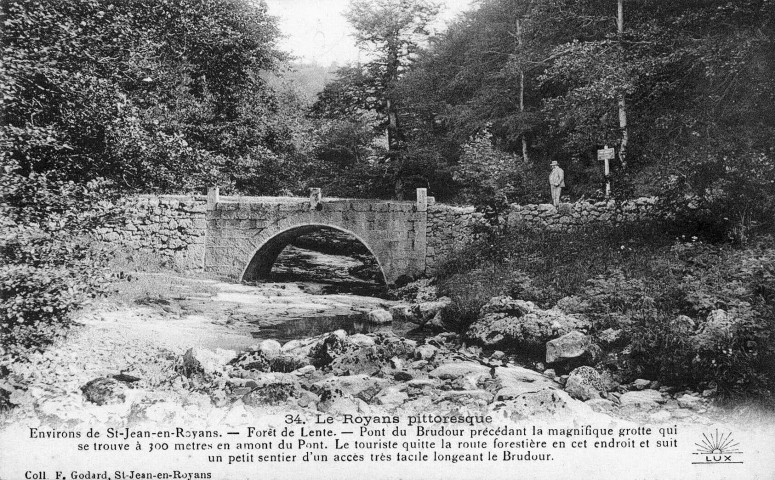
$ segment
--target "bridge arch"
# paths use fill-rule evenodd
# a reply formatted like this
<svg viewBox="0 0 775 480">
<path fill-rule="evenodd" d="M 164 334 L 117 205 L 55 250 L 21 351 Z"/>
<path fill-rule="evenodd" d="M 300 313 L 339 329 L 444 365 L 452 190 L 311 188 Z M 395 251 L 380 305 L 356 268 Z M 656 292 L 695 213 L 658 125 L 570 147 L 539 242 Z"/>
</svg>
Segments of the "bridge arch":
<svg viewBox="0 0 775 480">
<path fill-rule="evenodd" d="M 371 246 L 363 236 L 347 228 L 330 223 L 302 221 L 296 224 L 284 224 L 265 229 L 256 237 L 254 244 L 257 246 L 248 259 L 247 263 L 240 276 L 240 281 L 251 281 L 268 277 L 275 262 L 283 250 L 297 238 L 303 235 L 323 229 L 330 229 L 339 231 L 353 237 L 365 247 L 378 264 L 382 279 L 387 286 L 391 283 L 382 263 L 386 260 L 379 257 L 378 251 Z"/>
</svg>

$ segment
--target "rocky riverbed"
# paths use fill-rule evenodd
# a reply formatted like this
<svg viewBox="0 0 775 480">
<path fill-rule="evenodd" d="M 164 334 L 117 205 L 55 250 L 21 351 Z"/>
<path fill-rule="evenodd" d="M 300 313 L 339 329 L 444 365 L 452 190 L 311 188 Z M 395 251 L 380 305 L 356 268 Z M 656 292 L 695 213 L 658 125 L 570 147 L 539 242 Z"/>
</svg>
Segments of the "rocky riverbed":
<svg viewBox="0 0 775 480">
<path fill-rule="evenodd" d="M 130 304 L 120 297 L 94 305 L 80 314 L 70 334 L 42 353 L 33 354 L 29 362 L 13 364 L 9 377 L 16 386 L 9 399 L 17 407 L 3 414 L 3 423 L 34 426 L 38 424 L 111 423 L 125 425 L 147 422 L 170 422 L 204 426 L 242 424 L 262 415 L 286 412 L 343 414 L 490 412 L 510 418 L 596 419 L 658 423 L 681 422 L 709 424 L 724 416 L 708 399 L 642 383 L 623 386 L 583 403 L 567 392 L 568 377 L 549 370 L 539 371 L 520 365 L 518 358 L 493 348 L 485 349 L 457 333 L 440 331 L 431 326 L 446 301 L 433 298 L 433 287 L 426 282 L 412 293 L 414 303 L 400 303 L 379 298 L 352 295 L 311 293 L 305 284 L 238 285 L 213 280 L 158 274 L 141 278 L 156 295 L 142 294 Z M 393 312 L 393 322 L 375 324 L 374 312 Z M 320 325 L 295 331 L 276 326 L 304 322 Z M 324 319 L 359 317 L 344 327 Z M 416 323 L 427 323 L 418 331 Z"/>
</svg>

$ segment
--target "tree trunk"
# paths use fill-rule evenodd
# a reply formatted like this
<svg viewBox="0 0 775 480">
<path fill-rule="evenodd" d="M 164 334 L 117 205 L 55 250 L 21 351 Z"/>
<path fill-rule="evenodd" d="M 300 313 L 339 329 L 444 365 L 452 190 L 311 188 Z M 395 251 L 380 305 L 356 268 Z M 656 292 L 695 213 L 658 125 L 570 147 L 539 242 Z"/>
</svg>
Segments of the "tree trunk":
<svg viewBox="0 0 775 480">
<path fill-rule="evenodd" d="M 621 140 L 619 152 L 619 156 L 622 167 L 622 169 L 626 169 L 626 154 L 628 143 L 628 135 L 627 120 L 626 103 L 624 93 L 622 93 L 619 98 L 618 102 L 619 116 L 619 126 L 621 133 Z M 622 37 L 624 28 L 624 15 L 623 0 L 618 0 L 618 9 L 617 22 L 618 34 L 620 38 Z"/>
<path fill-rule="evenodd" d="M 388 51 L 388 59 L 386 75 L 386 83 L 385 87 L 387 91 L 386 108 L 388 124 L 387 128 L 388 142 L 388 149 L 391 153 L 399 150 L 403 138 L 399 124 L 397 108 L 395 102 L 391 97 L 394 94 L 392 90 L 398 80 L 399 58 L 398 45 L 394 44 L 389 46 Z"/>
<path fill-rule="evenodd" d="M 524 68 L 520 67 L 519 73 L 520 77 L 519 103 L 520 111 L 523 120 L 524 122 L 524 113 L 525 109 L 524 100 L 524 85 L 525 81 Z M 523 161 L 528 161 L 528 156 L 526 132 L 523 132 L 521 136 L 522 148 Z M 522 32 L 520 19 L 518 18 L 516 22 L 517 33 L 518 49 L 521 50 L 522 46 Z"/>
</svg>

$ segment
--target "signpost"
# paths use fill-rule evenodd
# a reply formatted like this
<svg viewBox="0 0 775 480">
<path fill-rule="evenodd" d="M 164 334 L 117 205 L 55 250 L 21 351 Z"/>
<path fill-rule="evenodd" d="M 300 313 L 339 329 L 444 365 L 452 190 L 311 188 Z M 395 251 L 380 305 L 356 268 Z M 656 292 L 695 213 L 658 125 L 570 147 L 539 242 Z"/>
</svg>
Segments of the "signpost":
<svg viewBox="0 0 775 480">
<path fill-rule="evenodd" d="M 614 148 L 609 148 L 606 144 L 603 149 L 599 149 L 597 154 L 598 160 L 604 161 L 604 172 L 606 184 L 605 194 L 606 198 L 610 198 L 610 171 L 609 160 L 615 158 L 615 152 Z"/>
</svg>

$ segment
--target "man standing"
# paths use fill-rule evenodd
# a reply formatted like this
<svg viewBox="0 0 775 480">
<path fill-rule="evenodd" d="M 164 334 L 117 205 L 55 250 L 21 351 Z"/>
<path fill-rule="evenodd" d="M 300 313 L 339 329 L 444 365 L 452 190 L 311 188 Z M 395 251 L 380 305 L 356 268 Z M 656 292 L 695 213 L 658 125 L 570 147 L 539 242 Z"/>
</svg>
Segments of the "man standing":
<svg viewBox="0 0 775 480">
<path fill-rule="evenodd" d="M 551 162 L 552 170 L 549 177 L 553 206 L 558 207 L 560 202 L 561 190 L 565 186 L 564 179 L 564 171 L 561 169 L 556 161 Z"/>
</svg>

